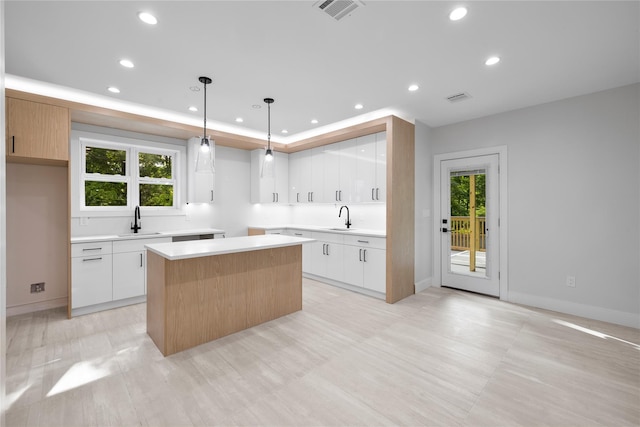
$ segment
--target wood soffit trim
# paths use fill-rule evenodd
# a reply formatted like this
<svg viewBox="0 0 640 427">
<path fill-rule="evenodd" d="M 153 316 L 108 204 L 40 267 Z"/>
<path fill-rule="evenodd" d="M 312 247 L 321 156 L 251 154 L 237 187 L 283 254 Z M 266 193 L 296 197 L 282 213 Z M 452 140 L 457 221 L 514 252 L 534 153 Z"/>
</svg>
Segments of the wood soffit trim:
<svg viewBox="0 0 640 427">
<path fill-rule="evenodd" d="M 184 124 L 81 103 L 29 93 L 6 88 L 6 97 L 15 98 L 68 108 L 72 122 L 112 128 L 185 140 L 201 134 L 201 128 Z M 287 145 L 272 142 L 272 146 L 278 151 L 286 153 L 291 153 L 321 146 L 387 130 L 393 119 L 403 120 L 392 116 L 377 119 L 302 140 Z M 211 129 L 211 134 L 217 145 L 240 149 L 251 150 L 265 147 L 268 141 Z"/>
</svg>

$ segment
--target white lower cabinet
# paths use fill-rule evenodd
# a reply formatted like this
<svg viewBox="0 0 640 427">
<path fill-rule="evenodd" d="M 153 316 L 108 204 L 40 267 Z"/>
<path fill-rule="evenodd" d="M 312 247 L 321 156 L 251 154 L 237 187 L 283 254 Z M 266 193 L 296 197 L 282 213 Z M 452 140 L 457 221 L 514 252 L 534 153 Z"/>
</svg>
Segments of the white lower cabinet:
<svg viewBox="0 0 640 427">
<path fill-rule="evenodd" d="M 312 262 L 313 244 L 302 244 L 302 272 L 310 272 L 312 268 Z M 286 230 L 285 234 L 297 237 L 308 238 L 312 238 L 312 232 L 302 230 L 290 229 L 291 230 Z"/>
<path fill-rule="evenodd" d="M 72 308 L 78 308 L 107 302 L 112 300 L 112 254 L 97 254 L 72 258 Z"/>
<path fill-rule="evenodd" d="M 313 232 L 311 237 L 317 240 L 311 244 L 311 274 L 328 278 L 332 280 L 343 281 L 343 253 L 342 236 L 329 233 L 321 233 Z"/>
<path fill-rule="evenodd" d="M 145 295 L 145 251 L 135 252 L 119 253 L 113 254 L 113 300 L 125 299 L 138 296 Z"/>
<path fill-rule="evenodd" d="M 171 242 L 171 236 L 161 238 L 150 238 L 109 241 L 105 242 L 72 244 L 72 309 L 113 302 L 144 296 L 146 292 L 146 244 Z"/>
<path fill-rule="evenodd" d="M 381 293 L 386 293 L 386 239 L 382 238 L 349 235 L 344 237 L 343 254 L 344 259 L 343 274 L 343 281 L 350 285 L 363 288 Z"/>
</svg>

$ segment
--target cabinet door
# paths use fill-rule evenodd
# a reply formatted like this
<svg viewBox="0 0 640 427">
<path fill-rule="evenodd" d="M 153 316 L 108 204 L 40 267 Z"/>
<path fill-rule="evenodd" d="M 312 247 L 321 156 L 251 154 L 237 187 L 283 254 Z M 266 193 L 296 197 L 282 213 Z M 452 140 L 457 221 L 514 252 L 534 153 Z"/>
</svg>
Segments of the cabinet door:
<svg viewBox="0 0 640 427">
<path fill-rule="evenodd" d="M 311 170 L 312 166 L 312 154 L 311 150 L 304 150 L 298 155 L 299 169 L 299 194 L 297 198 L 299 203 L 310 203 L 312 200 L 312 174 Z"/>
<path fill-rule="evenodd" d="M 340 202 L 341 191 L 340 172 L 340 143 L 334 143 L 323 147 L 324 164 L 323 167 L 323 201 L 329 203 L 336 203 Z"/>
<path fill-rule="evenodd" d="M 344 281 L 344 261 L 343 259 L 344 247 L 342 244 L 332 243 L 327 243 L 325 253 L 326 253 L 325 257 L 327 258 L 326 265 L 326 272 L 324 276 L 330 279 L 338 281 Z"/>
<path fill-rule="evenodd" d="M 274 203 L 276 199 L 275 192 L 275 170 L 273 175 L 267 174 L 262 174 L 262 170 L 264 161 L 265 153 L 264 149 L 256 149 L 251 152 L 251 203 Z"/>
<path fill-rule="evenodd" d="M 300 184 L 301 186 L 301 170 L 302 162 L 300 158 L 302 156 L 302 152 L 297 152 L 289 155 L 289 202 L 293 204 L 294 203 L 300 203 L 301 191 Z"/>
<path fill-rule="evenodd" d="M 69 129 L 70 125 L 68 109 L 61 107 L 6 97 L 6 129 L 7 147 L 6 151 L 8 158 L 15 157 L 64 161 L 68 161 L 69 149 Z"/>
<path fill-rule="evenodd" d="M 72 309 L 112 301 L 112 255 L 102 255 L 72 258 Z"/>
<path fill-rule="evenodd" d="M 387 160 L 386 156 L 387 152 L 387 147 L 386 132 L 381 132 L 376 135 L 376 201 L 382 202 L 386 201 L 386 191 L 387 187 L 386 183 L 387 169 Z"/>
<path fill-rule="evenodd" d="M 340 159 L 339 173 L 340 179 L 340 189 L 342 196 L 340 202 L 345 203 L 351 203 L 355 201 L 356 193 L 356 182 L 357 152 L 356 139 L 344 141 L 339 143 L 340 145 L 339 155 Z"/>
<path fill-rule="evenodd" d="M 363 250 L 363 259 L 364 269 L 363 284 L 364 288 L 370 289 L 382 293 L 386 293 L 386 250 L 367 248 Z"/>
<path fill-rule="evenodd" d="M 137 252 L 117 253 L 113 255 L 113 301 L 143 295 L 145 294 L 145 267 L 146 263 L 145 256 L 146 251 L 139 251 Z"/>
<path fill-rule="evenodd" d="M 372 202 L 376 200 L 376 196 L 375 192 L 376 188 L 376 135 L 372 134 L 357 138 L 357 149 L 355 191 L 355 197 L 354 202 L 360 203 L 365 202 Z"/>
<path fill-rule="evenodd" d="M 286 153 L 275 152 L 275 159 L 274 157 L 275 165 L 275 195 L 276 193 L 275 202 L 278 203 L 283 203 L 285 204 L 289 202 L 288 191 L 289 193 L 289 155 Z"/>
<path fill-rule="evenodd" d="M 310 244 L 311 248 L 311 258 L 310 273 L 319 276 L 325 277 L 327 270 L 327 264 L 326 247 L 327 243 L 320 241 L 315 241 Z"/>
<path fill-rule="evenodd" d="M 354 286 L 363 287 L 363 248 L 355 246 L 345 245 L 343 251 L 344 249 L 344 282 Z"/>
<path fill-rule="evenodd" d="M 200 149 L 200 138 L 189 138 L 187 148 L 187 191 L 187 203 L 213 203 L 215 199 L 215 174 L 207 173 L 196 173 L 195 168 L 198 150 Z M 215 160 L 215 145 L 211 148 L 213 151 L 213 156 Z"/>
<path fill-rule="evenodd" d="M 320 203 L 327 201 L 333 201 L 331 200 L 326 200 L 324 196 L 324 190 L 325 158 L 322 147 L 318 147 L 310 150 L 311 154 L 311 202 Z"/>
</svg>

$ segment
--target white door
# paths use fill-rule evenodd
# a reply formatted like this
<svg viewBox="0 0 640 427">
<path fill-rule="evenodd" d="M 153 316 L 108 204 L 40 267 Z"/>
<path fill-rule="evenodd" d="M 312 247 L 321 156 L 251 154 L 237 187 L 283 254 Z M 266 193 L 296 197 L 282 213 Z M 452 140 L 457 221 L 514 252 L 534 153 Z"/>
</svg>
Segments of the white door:
<svg viewBox="0 0 640 427">
<path fill-rule="evenodd" d="M 441 161 L 441 207 L 440 220 L 442 285 L 449 287 L 495 296 L 500 295 L 499 267 L 499 169 L 498 154 Z"/>
</svg>

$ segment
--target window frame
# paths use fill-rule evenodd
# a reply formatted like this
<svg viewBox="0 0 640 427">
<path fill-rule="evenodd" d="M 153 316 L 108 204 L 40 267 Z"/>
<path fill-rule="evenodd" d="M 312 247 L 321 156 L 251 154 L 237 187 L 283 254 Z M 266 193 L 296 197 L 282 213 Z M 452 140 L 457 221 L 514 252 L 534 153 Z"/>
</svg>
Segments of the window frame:
<svg viewBox="0 0 640 427">
<path fill-rule="evenodd" d="M 104 135 L 107 139 L 99 139 L 83 135 L 79 135 L 77 139 L 79 155 L 78 159 L 77 200 L 78 214 L 84 216 L 88 215 L 105 216 L 128 216 L 135 206 L 139 206 L 142 211 L 148 214 L 169 215 L 181 214 L 180 204 L 181 186 L 180 170 L 181 152 L 178 148 L 163 148 L 146 141 L 140 141 L 141 144 L 113 141 L 123 139 Z M 107 175 L 90 173 L 86 173 L 86 147 L 92 147 L 125 151 L 126 159 L 125 175 Z M 86 181 L 113 182 L 123 182 L 127 184 L 127 204 L 123 206 L 87 206 L 85 196 L 85 185 Z M 161 178 L 140 177 L 139 158 L 139 153 L 157 154 L 171 157 L 171 179 Z M 140 184 L 150 184 L 171 185 L 173 189 L 173 206 L 140 206 Z"/>
</svg>

